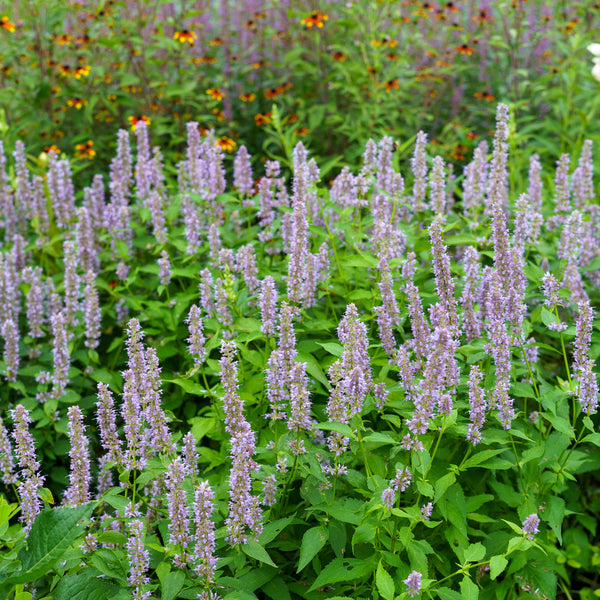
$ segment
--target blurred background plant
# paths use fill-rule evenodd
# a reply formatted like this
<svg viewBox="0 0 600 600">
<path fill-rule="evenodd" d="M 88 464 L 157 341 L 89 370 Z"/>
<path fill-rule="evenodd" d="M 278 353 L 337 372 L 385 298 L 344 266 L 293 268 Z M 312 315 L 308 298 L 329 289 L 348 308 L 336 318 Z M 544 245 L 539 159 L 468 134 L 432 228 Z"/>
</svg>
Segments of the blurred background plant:
<svg viewBox="0 0 600 600">
<path fill-rule="evenodd" d="M 336 156 L 348 165 L 356 164 L 367 139 L 390 135 L 404 142 L 422 128 L 446 160 L 463 165 L 487 129 L 498 100 L 510 104 L 520 132 L 516 142 L 539 154 L 543 163 L 567 150 L 578 151 L 584 137 L 595 139 L 590 127 L 598 106 L 597 84 L 590 76 L 587 48 L 600 24 L 600 3 L 524 0 L 426 2 L 409 0 L 379 0 L 343 3 L 278 0 L 151 2 L 106 0 L 98 3 L 30 0 L 22 3 L 0 2 L 2 51 L 0 58 L 0 137 L 9 148 L 20 137 L 33 157 L 53 147 L 78 160 L 76 169 L 107 170 L 118 127 L 133 128 L 141 117 L 151 123 L 152 140 L 179 159 L 183 148 L 185 122 L 193 119 L 216 132 L 218 142 L 227 152 L 244 143 L 256 160 L 266 160 L 265 152 L 283 155 L 282 132 L 272 127 L 272 106 L 277 105 L 287 142 L 303 140 L 319 158 Z"/>
</svg>

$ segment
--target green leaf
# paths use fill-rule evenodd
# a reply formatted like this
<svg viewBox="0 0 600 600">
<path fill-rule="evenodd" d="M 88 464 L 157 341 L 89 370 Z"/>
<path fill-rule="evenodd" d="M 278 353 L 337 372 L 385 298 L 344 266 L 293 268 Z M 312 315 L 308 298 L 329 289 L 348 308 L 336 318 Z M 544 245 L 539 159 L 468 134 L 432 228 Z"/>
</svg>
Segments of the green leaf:
<svg viewBox="0 0 600 600">
<path fill-rule="evenodd" d="M 84 531 L 84 526 L 82 522 L 90 517 L 96 503 L 89 503 L 78 507 L 70 508 L 46 509 L 41 511 L 36 518 L 27 540 L 27 546 L 21 549 L 18 556 L 22 565 L 22 571 L 10 578 L 4 583 L 23 583 L 33 581 L 51 571 L 60 561 L 63 555 L 72 543 Z"/>
<path fill-rule="evenodd" d="M 545 412 L 542 416 L 551 423 L 556 430 L 566 435 L 570 438 L 575 439 L 575 433 L 568 419 L 564 417 L 562 417 Z"/>
<path fill-rule="evenodd" d="M 53 600 L 106 600 L 114 596 L 119 592 L 121 588 L 100 577 L 98 573 L 90 573 L 89 569 L 76 574 L 66 576 L 61 578 L 53 594 Z"/>
<path fill-rule="evenodd" d="M 589 442 L 595 445 L 600 447 L 600 433 L 592 433 L 587 435 L 583 438 L 582 442 Z"/>
<path fill-rule="evenodd" d="M 183 586 L 185 576 L 182 571 L 177 570 L 167 574 L 161 585 L 162 593 L 162 600 L 174 600 Z"/>
<path fill-rule="evenodd" d="M 294 514 L 292 516 L 280 519 L 265 525 L 258 539 L 259 543 L 264 547 L 276 538 L 282 530 L 290 524 L 294 519 Z"/>
<path fill-rule="evenodd" d="M 322 430 L 329 431 L 333 431 L 341 434 L 346 437 L 353 440 L 357 439 L 355 434 L 353 430 L 347 424 L 337 423 L 320 423 L 315 426 Z"/>
<path fill-rule="evenodd" d="M 461 595 L 463 600 L 477 600 L 479 595 L 479 589 L 477 585 L 466 575 L 460 583 Z"/>
<path fill-rule="evenodd" d="M 338 357 L 343 353 L 343 347 L 339 343 L 333 342 L 317 342 L 316 343 L 327 351 L 328 353 Z"/>
<path fill-rule="evenodd" d="M 378 591 L 385 600 L 393 600 L 395 593 L 395 587 L 393 579 L 383 566 L 381 561 L 380 561 L 377 568 L 375 578 Z"/>
<path fill-rule="evenodd" d="M 437 588 L 436 592 L 440 600 L 462 600 L 461 594 L 447 587 Z"/>
<path fill-rule="evenodd" d="M 243 551 L 250 557 L 275 567 L 277 566 L 272 560 L 265 548 L 256 541 L 252 540 L 242 546 Z"/>
<path fill-rule="evenodd" d="M 499 574 L 503 572 L 507 565 L 509 561 L 502 555 L 496 555 L 490 558 L 490 576 L 492 580 L 495 580 Z"/>
<path fill-rule="evenodd" d="M 547 508 L 543 515 L 544 520 L 546 520 L 554 532 L 558 539 L 560 544 L 562 545 L 562 524 L 565 514 L 565 501 L 562 497 L 554 496 L 547 501 Z"/>
<path fill-rule="evenodd" d="M 435 493 L 435 502 L 438 502 L 441 497 L 443 496 L 447 489 L 455 483 L 456 479 L 455 473 L 450 472 L 452 473 L 448 473 L 436 481 L 434 485 Z"/>
<path fill-rule="evenodd" d="M 310 587 L 307 592 L 309 593 L 318 588 L 332 583 L 355 580 L 369 575 L 376 568 L 375 565 L 367 560 L 359 559 L 334 559 L 331 563 L 324 568 Z"/>
<path fill-rule="evenodd" d="M 483 559 L 485 555 L 485 548 L 480 542 L 472 544 L 465 550 L 464 554 L 465 560 L 471 562 L 475 562 L 479 561 Z"/>
<path fill-rule="evenodd" d="M 487 461 L 491 458 L 505 451 L 503 449 L 499 449 L 493 450 L 489 449 L 478 452 L 469 458 L 462 466 L 461 470 L 465 470 L 472 467 L 476 466 L 481 465 Z"/>
<path fill-rule="evenodd" d="M 317 526 L 306 531 L 302 539 L 300 550 L 299 564 L 296 572 L 298 573 L 303 570 L 323 547 L 328 539 L 328 531 L 326 527 L 322 526 Z"/>
</svg>

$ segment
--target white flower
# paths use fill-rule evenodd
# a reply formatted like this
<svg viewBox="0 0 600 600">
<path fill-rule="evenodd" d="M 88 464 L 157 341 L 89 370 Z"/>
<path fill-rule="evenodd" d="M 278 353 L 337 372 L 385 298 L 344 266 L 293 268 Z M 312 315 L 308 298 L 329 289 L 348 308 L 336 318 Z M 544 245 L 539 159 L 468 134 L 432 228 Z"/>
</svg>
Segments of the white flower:
<svg viewBox="0 0 600 600">
<path fill-rule="evenodd" d="M 587 50 L 596 57 L 600 57 L 600 43 L 593 43 L 587 46 Z"/>
<path fill-rule="evenodd" d="M 600 43 L 593 43 L 587 46 L 587 50 L 594 56 L 593 60 L 594 66 L 591 71 L 592 77 L 598 81 L 600 81 Z"/>
</svg>

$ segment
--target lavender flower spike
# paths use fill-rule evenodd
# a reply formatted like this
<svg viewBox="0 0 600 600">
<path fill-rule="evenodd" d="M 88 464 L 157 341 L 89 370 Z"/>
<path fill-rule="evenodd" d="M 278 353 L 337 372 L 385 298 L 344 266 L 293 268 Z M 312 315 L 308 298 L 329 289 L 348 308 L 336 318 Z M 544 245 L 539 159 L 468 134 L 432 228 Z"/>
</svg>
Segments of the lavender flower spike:
<svg viewBox="0 0 600 600">
<path fill-rule="evenodd" d="M 528 516 L 524 521 L 522 527 L 523 532 L 529 540 L 533 540 L 535 534 L 537 534 L 539 530 L 538 528 L 539 526 L 540 520 L 537 514 L 533 513 Z"/>
<path fill-rule="evenodd" d="M 189 559 L 187 551 L 187 547 L 191 540 L 189 533 L 189 511 L 186 505 L 186 494 L 183 488 L 183 484 L 186 473 L 186 468 L 181 458 L 177 457 L 169 466 L 167 474 L 167 498 L 170 522 L 169 527 L 170 536 L 169 543 L 177 546 L 178 552 L 174 557 L 174 563 L 177 567 L 181 568 L 185 567 Z"/>
<path fill-rule="evenodd" d="M 414 569 L 409 575 L 403 582 L 407 587 L 407 592 L 411 597 L 415 595 L 420 592 L 421 588 L 421 584 L 422 574 Z"/>
<path fill-rule="evenodd" d="M 6 486 L 17 482 L 14 466 L 12 446 L 8 434 L 8 432 L 1 417 L 0 418 L 0 478 Z"/>
<path fill-rule="evenodd" d="M 130 534 L 126 543 L 127 554 L 129 563 L 129 572 L 128 581 L 129 585 L 134 587 L 133 596 L 134 600 L 146 600 L 150 598 L 151 592 L 143 592 L 142 588 L 150 580 L 146 574 L 150 563 L 149 552 L 145 549 L 144 540 L 144 523 L 138 519 L 134 519 L 129 526 Z"/>
<path fill-rule="evenodd" d="M 186 340 L 188 343 L 188 350 L 194 359 L 194 367 L 200 367 L 206 357 L 205 340 L 203 333 L 203 322 L 201 316 L 200 308 L 195 303 L 190 309 L 190 310 L 187 320 L 190 337 Z"/>
<path fill-rule="evenodd" d="M 90 494 L 89 490 L 90 480 L 90 464 L 89 443 L 85 435 L 85 427 L 81 410 L 78 406 L 72 406 L 68 409 L 69 431 L 69 438 L 71 445 L 71 449 L 69 454 L 71 463 L 71 471 L 69 476 L 70 482 L 70 487 L 66 490 L 65 500 L 65 504 L 77 506 L 84 504 L 90 500 Z"/>
<path fill-rule="evenodd" d="M 196 531 L 195 533 L 196 549 L 193 559 L 198 565 L 193 569 L 198 577 L 203 577 L 209 585 L 214 579 L 216 559 L 214 556 L 215 544 L 215 539 L 214 524 L 210 518 L 214 508 L 214 493 L 207 481 L 203 481 L 195 492 L 193 508 Z"/>
</svg>

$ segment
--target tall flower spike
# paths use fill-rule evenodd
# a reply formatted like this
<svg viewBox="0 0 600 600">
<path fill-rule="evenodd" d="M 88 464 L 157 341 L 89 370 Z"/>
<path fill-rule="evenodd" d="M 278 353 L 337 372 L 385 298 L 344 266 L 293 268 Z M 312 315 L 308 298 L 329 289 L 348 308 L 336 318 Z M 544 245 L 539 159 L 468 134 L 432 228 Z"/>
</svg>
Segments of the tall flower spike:
<svg viewBox="0 0 600 600">
<path fill-rule="evenodd" d="M 170 520 L 169 527 L 170 536 L 169 543 L 177 546 L 177 552 L 174 558 L 174 564 L 179 568 L 184 568 L 189 560 L 187 547 L 191 540 L 189 529 L 190 522 L 189 511 L 186 505 L 186 494 L 183 488 L 183 484 L 186 473 L 186 469 L 182 459 L 178 457 L 171 462 L 168 469 L 166 485 L 167 489 L 167 500 Z"/>
<path fill-rule="evenodd" d="M 109 461 L 118 464 L 122 464 L 123 460 L 122 443 L 118 436 L 116 422 L 116 415 L 112 395 L 107 385 L 103 383 L 98 383 L 97 421 L 100 429 L 100 437 L 103 448 L 106 450 Z"/>
<path fill-rule="evenodd" d="M 426 151 L 427 135 L 420 130 L 417 135 L 415 148 L 413 157 L 411 159 L 411 168 L 414 176 L 413 191 L 413 210 L 416 212 L 423 212 L 426 208 L 425 200 L 426 196 L 427 176 Z"/>
<path fill-rule="evenodd" d="M 509 110 L 507 104 L 499 103 L 497 107 L 496 120 L 496 131 L 493 146 L 492 160 L 491 159 L 486 202 L 486 214 L 491 214 L 495 205 L 503 208 L 507 204 L 508 182 L 507 162 L 508 158 Z"/>
<path fill-rule="evenodd" d="M 255 453 L 255 435 L 252 431 L 250 425 L 244 417 L 242 401 L 237 392 L 237 363 L 234 359 L 236 347 L 234 342 L 225 342 L 221 343 L 221 379 L 224 390 L 223 406 L 225 414 L 226 431 L 231 435 L 231 449 L 230 454 L 232 462 L 229 483 L 230 491 L 229 514 L 225 522 L 228 534 L 227 541 L 232 545 L 242 544 L 248 541 L 249 533 L 254 538 L 262 531 L 260 501 L 258 497 L 251 494 L 251 472 L 258 469 L 258 465 L 252 458 Z"/>
<path fill-rule="evenodd" d="M 268 276 L 262 281 L 261 288 L 261 293 L 259 303 L 261 311 L 261 321 L 262 319 L 261 332 L 268 337 L 274 337 L 277 324 L 277 291 L 275 282 L 272 276 Z"/>
<path fill-rule="evenodd" d="M 194 366 L 199 368 L 202 364 L 206 356 L 206 350 L 204 346 L 205 342 L 205 338 L 203 334 L 203 321 L 202 321 L 200 308 L 195 304 L 191 307 L 187 320 L 188 328 L 190 335 L 187 339 L 188 346 L 188 350 L 194 359 Z"/>
<path fill-rule="evenodd" d="M 206 584 L 210 584 L 214 581 L 216 558 L 214 555 L 215 547 L 215 539 L 214 524 L 210 518 L 214 508 L 214 493 L 207 481 L 203 481 L 195 491 L 193 508 L 195 529 L 195 536 L 196 546 L 193 560 L 196 564 L 194 571 L 196 575 L 203 578 Z"/>
<path fill-rule="evenodd" d="M 36 457 L 33 437 L 29 431 L 28 426 L 32 421 L 26 408 L 22 405 L 18 405 L 12 412 L 12 416 L 14 423 L 13 437 L 15 441 L 19 467 L 21 468 L 19 479 L 18 490 L 21 502 L 22 520 L 25 524 L 24 531 L 28 533 L 42 507 L 42 503 L 38 495 L 38 490 L 43 484 L 45 478 L 39 474 L 40 465 Z"/>
<path fill-rule="evenodd" d="M 90 482 L 90 464 L 89 443 L 85 435 L 85 427 L 81 410 L 78 406 L 71 406 L 68 410 L 69 430 L 68 434 L 71 445 L 70 456 L 71 469 L 69 477 L 70 485 L 65 494 L 65 500 L 66 504 L 76 506 L 84 504 L 90 500 L 90 494 L 89 490 Z"/>
<path fill-rule="evenodd" d="M 151 592 L 143 592 L 143 586 L 148 583 L 149 579 L 146 574 L 149 568 L 150 562 L 149 553 L 145 548 L 144 540 L 145 530 L 144 524 L 140 519 L 135 519 L 130 523 L 129 530 L 129 536 L 126 543 L 126 547 L 129 566 L 128 584 L 134 588 L 133 595 L 134 600 L 146 600 L 151 597 Z"/>
<path fill-rule="evenodd" d="M 20 338 L 19 331 L 12 319 L 7 319 L 2 326 L 2 336 L 4 339 L 4 359 L 6 367 L 6 380 L 14 382 L 17 380 L 17 375 L 20 361 L 19 352 L 19 340 Z"/>
<path fill-rule="evenodd" d="M 487 401 L 485 397 L 485 390 L 481 388 L 481 382 L 483 377 L 479 365 L 472 365 L 468 382 L 470 411 L 469 416 L 471 422 L 469 425 L 466 437 L 474 446 L 481 441 L 481 429 L 485 421 L 485 414 L 487 407 Z"/>
<path fill-rule="evenodd" d="M 447 319 L 447 325 L 451 328 L 453 332 L 458 332 L 458 312 L 455 297 L 455 288 L 450 269 L 450 260 L 448 256 L 446 247 L 443 242 L 441 226 L 439 221 L 435 220 L 430 227 L 429 231 L 431 242 L 431 247 L 433 262 L 433 266 L 436 284 L 437 293 L 440 298 L 444 313 L 444 318 Z"/>
<path fill-rule="evenodd" d="M 83 306 L 85 325 L 85 346 L 89 348 L 97 348 L 99 344 L 99 340 L 101 333 L 101 310 L 99 304 L 98 292 L 95 281 L 95 276 L 92 270 L 88 270 L 85 277 L 84 300 Z"/>
<path fill-rule="evenodd" d="M 245 146 L 241 144 L 234 161 L 234 171 L 233 178 L 234 185 L 242 196 L 251 196 L 254 188 L 252 174 L 252 169 L 250 160 L 250 156 Z"/>
<path fill-rule="evenodd" d="M 1 417 L 0 418 L 0 477 L 3 483 L 8 486 L 17 482 L 17 477 L 15 472 L 12 447 L 8 433 L 8 432 Z"/>
</svg>

